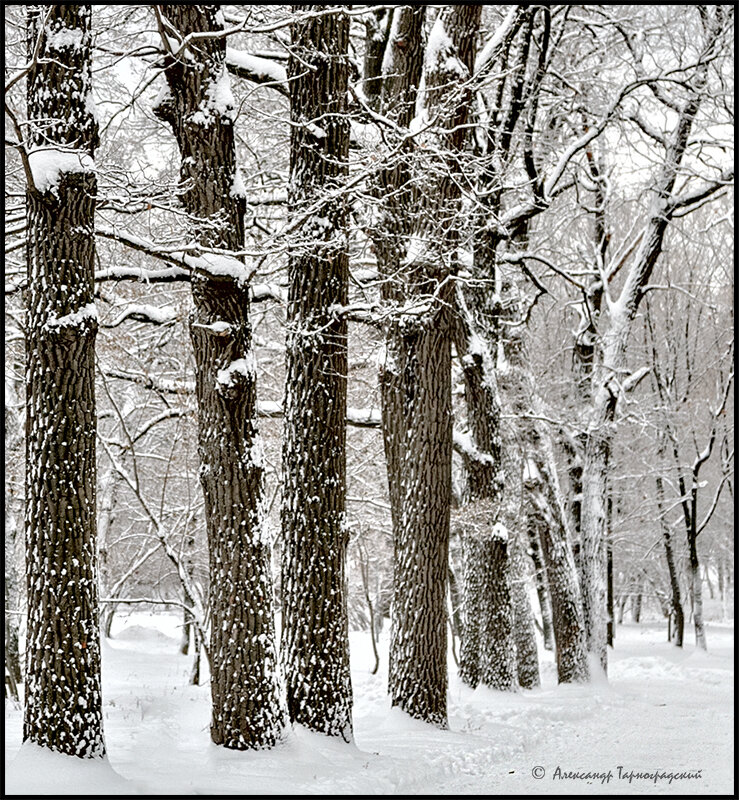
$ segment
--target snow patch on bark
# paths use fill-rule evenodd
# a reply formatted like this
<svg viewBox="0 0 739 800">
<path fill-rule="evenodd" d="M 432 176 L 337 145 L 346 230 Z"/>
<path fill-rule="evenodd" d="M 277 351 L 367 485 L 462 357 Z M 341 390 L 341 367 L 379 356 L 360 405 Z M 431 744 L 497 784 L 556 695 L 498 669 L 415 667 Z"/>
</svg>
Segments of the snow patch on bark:
<svg viewBox="0 0 739 800">
<path fill-rule="evenodd" d="M 84 31 L 80 28 L 69 28 L 63 27 L 54 31 L 47 27 L 47 46 L 50 50 L 73 49 L 79 49 L 82 45 L 84 35 Z"/>
<path fill-rule="evenodd" d="M 207 93 L 198 110 L 190 116 L 190 123 L 207 127 L 214 121 L 214 115 L 233 122 L 236 118 L 236 102 L 232 92 L 230 80 L 227 70 L 224 66 L 208 88 Z"/>
<path fill-rule="evenodd" d="M 50 330 L 57 330 L 61 328 L 68 328 L 81 325 L 88 320 L 97 320 L 97 308 L 93 302 L 87 304 L 75 312 L 59 317 L 52 313 L 44 326 Z"/>
<path fill-rule="evenodd" d="M 243 177 L 240 168 L 237 167 L 234 174 L 232 185 L 230 192 L 230 197 L 241 198 L 246 198 L 247 196 L 246 189 L 243 181 Z"/>
<path fill-rule="evenodd" d="M 509 541 L 509 533 L 507 527 L 502 523 L 498 521 L 493 527 L 491 533 L 491 537 L 499 540 L 505 542 Z"/>
<path fill-rule="evenodd" d="M 216 388 L 226 388 L 231 387 L 240 382 L 242 377 L 248 380 L 255 378 L 256 369 L 254 355 L 250 352 L 246 358 L 237 359 L 230 363 L 228 367 L 218 370 L 216 377 Z"/>
<path fill-rule="evenodd" d="M 95 162 L 89 154 L 80 151 L 62 150 L 55 148 L 40 148 L 29 153 L 28 157 L 35 187 L 41 192 L 54 191 L 58 185 L 62 174 L 67 173 L 95 172 Z"/>
</svg>

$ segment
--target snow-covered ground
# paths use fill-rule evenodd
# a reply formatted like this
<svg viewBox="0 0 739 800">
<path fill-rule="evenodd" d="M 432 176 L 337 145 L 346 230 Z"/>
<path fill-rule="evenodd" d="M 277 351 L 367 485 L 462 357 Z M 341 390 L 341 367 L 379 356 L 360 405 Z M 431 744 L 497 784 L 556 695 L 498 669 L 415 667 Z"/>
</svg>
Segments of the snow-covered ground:
<svg viewBox="0 0 739 800">
<path fill-rule="evenodd" d="M 466 794 L 733 794 L 733 624 L 708 626 L 709 653 L 697 652 L 691 643 L 682 652 L 666 644 L 664 624 L 619 625 L 607 682 L 581 686 L 557 686 L 552 654 L 542 652 L 543 688 L 511 694 L 462 686 L 450 661 L 450 731 L 441 731 L 415 721 L 389 706 L 387 695 L 387 642 L 383 637 L 382 662 L 378 675 L 369 674 L 373 662 L 368 634 L 352 634 L 355 743 L 350 745 L 300 730 L 292 731 L 282 745 L 268 752 L 231 752 L 210 744 L 208 688 L 187 685 L 192 660 L 178 653 L 178 617 L 135 613 L 119 617 L 113 639 L 104 644 L 103 679 L 108 763 L 90 763 L 49 753 L 34 746 L 21 747 L 22 710 L 6 701 L 6 793 L 11 794 Z M 633 777 L 637 773 L 651 773 L 653 777 Z"/>
</svg>

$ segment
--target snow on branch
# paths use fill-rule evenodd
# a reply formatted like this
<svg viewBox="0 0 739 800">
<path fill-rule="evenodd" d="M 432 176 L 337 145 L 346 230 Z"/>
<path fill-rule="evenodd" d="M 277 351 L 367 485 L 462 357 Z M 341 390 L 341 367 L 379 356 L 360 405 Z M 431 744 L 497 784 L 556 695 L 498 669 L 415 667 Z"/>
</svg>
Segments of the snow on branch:
<svg viewBox="0 0 739 800">
<path fill-rule="evenodd" d="M 287 84 L 287 71 L 283 65 L 269 59 L 255 56 L 231 47 L 227 47 L 225 63 L 229 72 L 237 77 L 272 88 L 286 96 L 290 93 Z"/>
<path fill-rule="evenodd" d="M 455 451 L 459 453 L 462 457 L 479 463 L 488 465 L 495 464 L 495 460 L 492 455 L 482 452 L 475 446 L 469 433 L 463 433 L 454 429 L 453 434 L 453 446 Z"/>
<path fill-rule="evenodd" d="M 717 180 L 709 182 L 705 185 L 694 190 L 694 191 L 679 197 L 672 197 L 667 201 L 666 208 L 666 213 L 668 217 L 673 215 L 678 211 L 682 211 L 684 214 L 696 209 L 700 203 L 709 198 L 718 191 L 732 184 L 734 179 L 734 169 L 729 169 L 722 172 Z"/>
<path fill-rule="evenodd" d="M 475 76 L 479 76 L 488 70 L 492 65 L 497 57 L 502 46 L 506 39 L 513 29 L 521 14 L 522 6 L 518 5 L 513 5 L 502 23 L 498 26 L 493 34 L 476 57 L 474 68 L 474 72 Z"/>
<path fill-rule="evenodd" d="M 245 265 L 241 260 L 230 254 L 222 252 L 210 252 L 202 253 L 197 247 L 174 250 L 163 250 L 151 242 L 131 234 L 100 226 L 95 232 L 102 237 L 114 240 L 154 257 L 185 268 L 194 275 L 214 280 L 232 281 L 242 288 L 246 288 L 254 272 Z"/>
<path fill-rule="evenodd" d="M 135 304 L 130 304 L 111 322 L 102 324 L 103 328 L 114 328 L 118 326 L 128 319 L 160 325 L 164 326 L 173 324 L 177 318 L 177 312 L 171 309 L 162 308 L 151 304 Z"/>
<path fill-rule="evenodd" d="M 146 283 L 165 283 L 183 281 L 190 282 L 190 271 L 179 267 L 174 266 L 159 270 L 154 270 L 136 267 L 112 267 L 95 272 L 95 282 L 111 281 L 134 280 Z"/>
</svg>

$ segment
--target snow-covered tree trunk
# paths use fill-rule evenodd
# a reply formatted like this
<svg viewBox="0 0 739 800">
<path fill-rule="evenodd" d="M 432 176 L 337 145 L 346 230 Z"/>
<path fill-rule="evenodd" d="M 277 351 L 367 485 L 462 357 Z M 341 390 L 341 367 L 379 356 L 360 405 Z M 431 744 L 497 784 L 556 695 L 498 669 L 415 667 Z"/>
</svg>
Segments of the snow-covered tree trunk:
<svg viewBox="0 0 739 800">
<path fill-rule="evenodd" d="M 703 650 L 707 649 L 706 635 L 703 611 L 703 606 L 702 583 L 700 571 L 700 565 L 697 550 L 697 536 L 694 531 L 690 531 L 688 537 L 690 578 L 691 582 L 693 601 L 693 619 L 695 634 L 696 646 Z"/>
<path fill-rule="evenodd" d="M 568 520 L 558 479 L 549 429 L 531 417 L 537 412 L 526 327 L 511 327 L 504 341 L 497 373 L 502 409 L 516 422 L 506 444 L 506 460 L 516 464 L 515 447 L 522 451 L 523 462 L 519 468 L 506 468 L 513 480 L 520 472 L 529 521 L 523 521 L 539 530 L 547 583 L 550 593 L 559 683 L 586 681 L 589 675 L 581 600 Z M 516 320 L 516 308 L 520 303 L 515 286 L 499 281 L 502 302 Z M 515 508 L 511 518 L 517 518 Z"/>
<path fill-rule="evenodd" d="M 670 603 L 673 622 L 673 628 L 671 632 L 671 638 L 676 647 L 682 647 L 684 638 L 684 614 L 681 593 L 670 528 L 665 516 L 665 498 L 664 487 L 661 475 L 658 474 L 656 478 L 657 506 L 660 517 L 660 522 L 667 566 L 670 583 L 671 597 Z"/>
<path fill-rule="evenodd" d="M 479 6 L 452 6 L 439 11 L 426 51 L 424 70 L 425 93 L 420 100 L 421 113 L 428 127 L 426 144 L 430 150 L 446 154 L 418 170 L 415 214 L 401 267 L 400 308 L 386 342 L 389 363 L 384 371 L 394 377 L 383 393 L 386 452 L 392 453 L 387 466 L 396 473 L 388 478 L 396 485 L 393 624 L 391 637 L 389 686 L 392 702 L 411 715 L 442 727 L 447 725 L 446 695 L 447 683 L 446 656 L 447 642 L 446 593 L 451 491 L 451 457 L 452 453 L 450 307 L 453 297 L 450 279 L 456 242 L 453 224 L 439 229 L 439 218 L 452 219 L 459 209 L 456 156 L 462 144 L 469 102 L 465 82 L 471 72 L 472 48 L 480 17 Z M 389 46 L 398 47 L 391 33 Z"/>
<path fill-rule="evenodd" d="M 402 6 L 387 12 L 391 20 L 385 19 L 386 35 L 379 28 L 376 33 L 382 36 L 383 54 L 376 53 L 368 65 L 375 72 L 370 72 L 368 102 L 403 128 L 407 128 L 414 116 L 417 90 L 421 80 L 423 65 L 423 30 L 425 6 Z M 389 158 L 378 172 L 372 190 L 377 199 L 378 208 L 369 223 L 369 230 L 382 279 L 381 298 L 386 305 L 402 304 L 404 297 L 402 264 L 413 227 L 415 199 L 411 181 L 409 144 L 400 144 L 397 156 Z M 403 500 L 402 477 L 402 443 L 406 440 L 401 375 L 398 359 L 403 359 L 403 335 L 400 318 L 393 316 L 388 321 L 385 331 L 385 361 L 380 368 L 379 382 L 381 398 L 383 439 L 387 471 L 393 530 L 399 530 Z"/>
<path fill-rule="evenodd" d="M 475 542 L 474 548 L 468 544 L 465 553 L 464 590 L 466 611 L 461 660 L 461 678 L 473 686 L 479 681 L 482 663 L 486 663 L 486 673 L 495 683 L 494 688 L 506 690 L 515 688 L 515 653 L 513 590 L 508 572 L 513 566 L 510 552 L 503 558 L 499 549 L 486 541 L 494 532 L 511 534 L 521 522 L 521 471 L 515 443 L 511 438 L 504 442 L 501 435 L 501 414 L 492 349 L 496 350 L 498 314 L 489 312 L 487 298 L 492 292 L 458 291 L 456 335 L 455 340 L 464 378 L 470 450 L 462 455 L 467 477 L 462 506 L 466 540 Z M 525 624 L 515 633 L 524 638 L 534 630 L 528 600 L 524 596 L 531 630 Z M 530 649 L 532 642 L 536 660 L 536 644 L 533 638 L 526 646 Z M 492 662 L 496 657 L 503 660 L 496 666 Z M 491 617 L 501 625 L 496 629 Z M 523 617 L 527 612 L 522 607 L 519 611 Z M 492 556 L 496 559 L 492 564 L 487 559 Z"/>
<path fill-rule="evenodd" d="M 533 522 L 539 530 L 548 586 L 550 591 L 558 677 L 559 683 L 582 682 L 589 678 L 585 632 L 580 591 L 568 524 L 568 519 L 562 500 L 550 439 L 546 430 L 531 420 L 525 420 L 522 425 L 522 434 L 527 442 L 526 487 L 530 499 Z"/>
<path fill-rule="evenodd" d="M 554 640 L 554 631 L 552 621 L 552 609 L 546 573 L 546 569 L 541 552 L 541 545 L 539 527 L 540 521 L 530 512 L 527 516 L 528 540 L 528 552 L 534 565 L 535 575 L 535 582 L 542 621 L 543 641 L 545 650 L 553 650 L 555 645 Z"/>
<path fill-rule="evenodd" d="M 348 205 L 340 190 L 348 170 L 349 122 L 347 117 L 349 18 L 340 12 L 295 21 L 291 28 L 292 46 L 288 70 L 290 78 L 291 128 L 289 210 L 294 220 L 299 221 L 289 260 L 289 294 L 287 318 L 287 357 L 283 454 L 284 483 L 282 513 L 283 546 L 282 565 L 283 620 L 282 651 L 290 719 L 320 733 L 350 740 L 352 733 L 352 694 L 349 665 L 345 564 L 348 535 L 345 517 L 346 487 L 346 424 L 347 322 L 341 308 L 347 305 L 348 283 L 347 221 Z M 326 11 L 326 6 L 309 6 L 314 11 Z M 305 12 L 306 6 L 294 6 L 295 12 Z"/>
<path fill-rule="evenodd" d="M 488 528 L 482 532 L 481 540 L 484 551 L 483 560 L 485 567 L 483 589 L 486 605 L 481 628 L 480 683 L 490 688 L 502 691 L 514 690 L 517 684 L 513 610 L 510 591 L 509 534 L 505 526 L 498 522 L 493 524 L 488 510 L 484 520 L 479 521 Z"/>
<path fill-rule="evenodd" d="M 96 428 L 94 354 L 97 319 L 93 297 L 95 256 L 94 222 L 96 183 L 92 159 L 98 136 L 91 96 L 91 6 L 52 5 L 28 7 L 30 69 L 27 80 L 30 151 L 28 160 L 33 179 L 26 194 L 28 289 L 26 343 L 26 564 L 28 603 L 23 739 L 81 759 L 105 755 L 102 711 L 96 541 Z"/>
<path fill-rule="evenodd" d="M 540 673 L 535 628 L 527 587 L 527 578 L 520 528 L 512 536 L 509 544 L 511 573 L 510 578 L 510 585 L 513 613 L 513 625 L 516 650 L 516 666 L 519 685 L 523 688 L 533 688 L 540 685 Z"/>
<path fill-rule="evenodd" d="M 17 686 L 22 680 L 22 675 L 19 642 L 20 609 L 22 601 L 21 578 L 18 560 L 17 545 L 19 537 L 18 519 L 23 514 L 18 497 L 17 484 L 19 479 L 15 467 L 22 464 L 22 454 L 24 442 L 18 413 L 14 407 L 16 400 L 12 384 L 6 373 L 5 388 L 5 503 L 4 508 L 5 544 L 5 667 L 11 683 L 10 689 L 13 699 L 18 700 Z"/>
<path fill-rule="evenodd" d="M 461 532 L 463 557 L 462 598 L 462 625 L 459 664 L 459 674 L 462 681 L 474 689 L 479 684 L 480 674 L 481 626 L 488 599 L 483 593 L 486 566 L 483 559 L 485 552 L 481 538 L 471 526 L 466 526 L 466 530 Z"/>
<path fill-rule="evenodd" d="M 234 141 L 235 106 L 225 66 L 226 39 L 218 35 L 225 26 L 217 5 L 166 5 L 158 19 L 166 49 L 165 70 L 168 88 L 156 107 L 156 114 L 171 125 L 181 154 L 182 203 L 192 219 L 192 237 L 205 252 L 191 281 L 194 310 L 189 327 L 195 356 L 200 476 L 204 495 L 210 566 L 212 741 L 232 749 L 271 747 L 281 736 L 283 724 L 278 690 L 276 637 L 274 625 L 270 538 L 265 528 L 262 504 L 263 457 L 256 419 L 256 379 L 249 313 L 248 268 L 237 258 L 216 252 L 243 250 L 245 199 L 240 188 Z"/>
<path fill-rule="evenodd" d="M 103 598 L 111 598 L 110 590 L 114 582 L 112 577 L 108 559 L 111 543 L 111 530 L 116 516 L 117 486 L 120 477 L 116 470 L 111 467 L 105 473 L 99 483 L 98 490 L 99 503 L 97 532 L 98 536 L 99 570 L 99 577 L 100 589 Z M 110 639 L 112 624 L 116 607 L 116 603 L 104 603 L 101 612 L 101 627 L 105 637 Z"/>
</svg>

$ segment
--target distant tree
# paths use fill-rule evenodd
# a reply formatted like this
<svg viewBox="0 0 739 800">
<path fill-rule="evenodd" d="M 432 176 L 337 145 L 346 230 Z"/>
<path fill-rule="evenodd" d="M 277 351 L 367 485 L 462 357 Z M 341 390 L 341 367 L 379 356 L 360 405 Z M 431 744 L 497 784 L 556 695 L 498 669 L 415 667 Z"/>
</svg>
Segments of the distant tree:
<svg viewBox="0 0 739 800">
<path fill-rule="evenodd" d="M 663 132 L 655 131 L 644 118 L 640 108 L 632 115 L 635 122 L 647 131 L 654 144 L 657 163 L 649 185 L 649 197 L 645 220 L 638 233 L 623 245 L 620 257 L 598 265 L 598 279 L 605 300 L 603 313 L 598 316 L 596 308 L 591 309 L 591 317 L 597 320 L 598 338 L 591 369 L 591 398 L 587 410 L 587 436 L 583 455 L 581 583 L 589 651 L 596 656 L 605 671 L 607 664 L 607 561 L 606 555 L 607 503 L 607 482 L 613 439 L 613 425 L 619 398 L 646 374 L 646 367 L 629 374 L 627 363 L 628 343 L 635 319 L 660 256 L 667 228 L 674 216 L 695 208 L 733 179 L 733 170 L 711 169 L 711 178 L 695 185 L 680 181 L 695 143 L 691 135 L 702 105 L 710 97 L 709 74 L 719 58 L 731 25 L 731 10 L 725 6 L 697 7 L 698 20 L 687 20 L 684 32 L 695 31 L 690 48 L 685 50 L 680 66 L 684 78 L 678 86 L 661 86 L 659 82 L 649 83 L 650 101 L 674 122 Z M 625 42 L 637 74 L 643 75 L 645 70 L 643 45 L 627 26 L 614 23 Z M 625 273 L 621 286 L 615 287 L 615 277 L 622 268 Z M 627 269 L 625 263 L 633 252 Z"/>
</svg>

